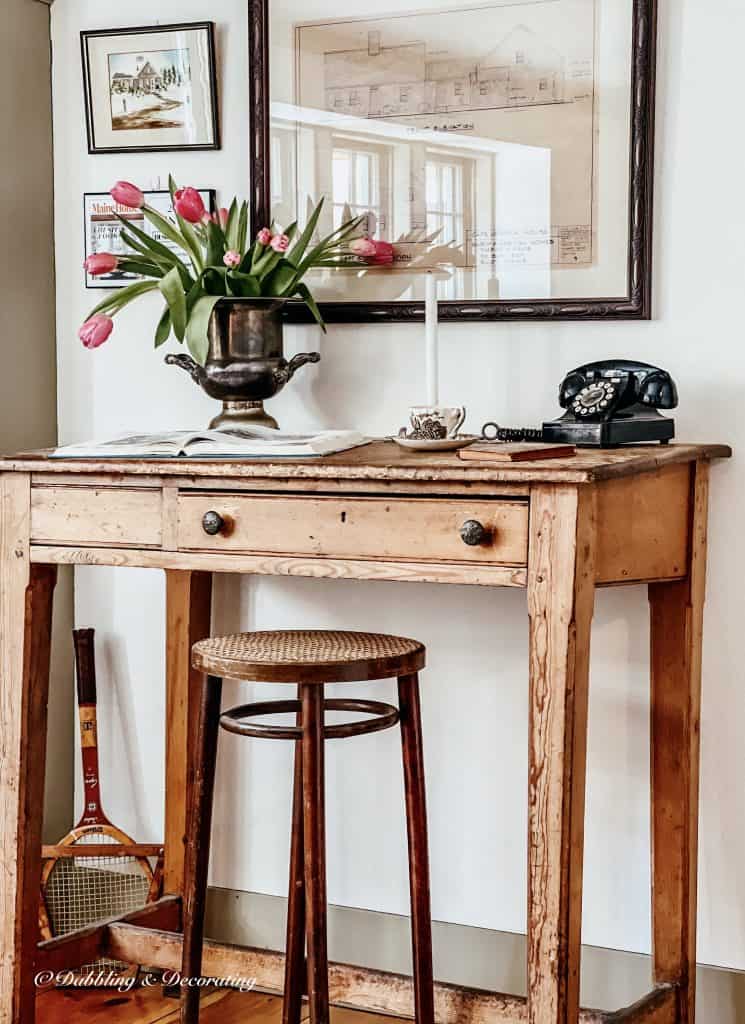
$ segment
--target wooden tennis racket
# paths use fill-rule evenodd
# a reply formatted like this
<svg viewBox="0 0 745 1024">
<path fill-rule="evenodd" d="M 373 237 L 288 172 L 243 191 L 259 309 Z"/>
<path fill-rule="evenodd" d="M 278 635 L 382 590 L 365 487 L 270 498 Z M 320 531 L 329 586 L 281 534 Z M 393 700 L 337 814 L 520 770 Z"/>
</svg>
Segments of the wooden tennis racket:
<svg viewBox="0 0 745 1024">
<path fill-rule="evenodd" d="M 74 631 L 74 637 L 84 788 L 84 810 L 79 824 L 56 845 L 43 848 L 39 929 L 44 939 L 60 936 L 106 919 L 123 915 L 161 897 L 163 851 L 161 847 L 135 844 L 129 836 L 112 824 L 103 811 L 101 804 L 97 731 L 97 696 L 93 628 Z M 113 966 L 107 961 L 100 961 L 94 967 Z M 158 859 L 155 871 L 151 865 L 150 858 Z"/>
</svg>

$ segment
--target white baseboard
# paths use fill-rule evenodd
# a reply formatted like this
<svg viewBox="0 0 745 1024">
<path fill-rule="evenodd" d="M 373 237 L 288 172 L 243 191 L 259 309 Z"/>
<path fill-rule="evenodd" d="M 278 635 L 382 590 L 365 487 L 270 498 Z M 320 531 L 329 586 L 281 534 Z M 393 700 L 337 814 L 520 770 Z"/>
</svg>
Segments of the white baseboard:
<svg viewBox="0 0 745 1024">
<path fill-rule="evenodd" d="M 525 936 L 441 922 L 433 923 L 435 974 L 438 980 L 507 993 L 525 995 Z M 329 909 L 329 956 L 333 960 L 401 973 L 411 973 L 409 918 L 332 905 Z M 286 900 L 280 897 L 222 889 L 210 889 L 206 934 L 215 940 L 273 950 L 283 949 L 285 940 Z M 582 957 L 582 1005 L 610 1010 L 627 1006 L 652 989 L 650 957 L 585 945 Z M 743 1024 L 745 1020 L 745 975 L 713 968 L 698 967 L 698 1024 Z"/>
</svg>

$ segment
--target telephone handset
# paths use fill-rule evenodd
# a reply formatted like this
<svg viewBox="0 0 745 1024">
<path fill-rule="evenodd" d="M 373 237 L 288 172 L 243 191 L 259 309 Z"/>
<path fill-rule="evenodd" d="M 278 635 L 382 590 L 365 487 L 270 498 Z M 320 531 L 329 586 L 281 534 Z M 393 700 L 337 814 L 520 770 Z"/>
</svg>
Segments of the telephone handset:
<svg viewBox="0 0 745 1024">
<path fill-rule="evenodd" d="M 651 365 L 629 360 L 607 360 L 584 365 L 570 372 L 562 382 L 559 393 L 560 406 L 568 411 L 560 419 L 543 424 L 543 440 L 603 447 L 635 442 L 667 442 L 675 436 L 674 420 L 661 416 L 658 409 L 674 409 L 678 403 L 677 387 L 668 372 Z"/>
<path fill-rule="evenodd" d="M 674 420 L 662 416 L 658 409 L 674 409 L 678 403 L 677 388 L 669 373 L 655 366 L 630 360 L 607 360 L 583 365 L 567 374 L 559 389 L 560 406 L 568 411 L 559 419 L 544 423 L 542 430 L 526 428 L 504 428 L 493 422 L 485 424 L 482 435 L 486 441 L 540 441 L 598 447 L 609 447 L 630 443 L 669 442 L 675 435 Z"/>
</svg>

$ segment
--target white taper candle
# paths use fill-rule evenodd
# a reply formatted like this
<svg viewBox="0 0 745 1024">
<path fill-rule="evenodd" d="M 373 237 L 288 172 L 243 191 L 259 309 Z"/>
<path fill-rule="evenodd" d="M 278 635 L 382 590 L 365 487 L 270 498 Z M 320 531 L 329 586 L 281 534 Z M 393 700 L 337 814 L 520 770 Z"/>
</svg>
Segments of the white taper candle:
<svg viewBox="0 0 745 1024">
<path fill-rule="evenodd" d="M 438 315 L 437 286 L 436 277 L 431 271 L 425 275 L 426 286 L 425 290 L 426 298 L 425 310 L 426 314 L 426 361 L 427 403 L 431 406 L 437 406 L 439 401 Z"/>
</svg>

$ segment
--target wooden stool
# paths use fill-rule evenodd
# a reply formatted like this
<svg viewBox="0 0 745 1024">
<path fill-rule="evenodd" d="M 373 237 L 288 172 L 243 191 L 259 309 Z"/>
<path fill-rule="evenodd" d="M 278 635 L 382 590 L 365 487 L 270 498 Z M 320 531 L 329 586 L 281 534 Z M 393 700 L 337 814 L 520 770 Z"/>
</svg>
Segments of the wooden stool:
<svg viewBox="0 0 745 1024">
<path fill-rule="evenodd" d="M 183 978 L 196 978 L 201 974 L 203 934 L 217 742 L 220 726 L 239 735 L 290 740 L 296 742 L 284 998 L 283 1024 L 300 1024 L 302 997 L 307 991 L 311 1024 L 329 1024 L 325 829 L 324 740 L 376 732 L 401 723 L 409 853 L 414 987 L 417 1024 L 434 1024 L 434 1005 L 427 826 L 418 673 L 425 665 L 425 647 L 413 640 L 377 634 L 306 630 L 249 633 L 198 642 L 193 648 L 193 667 L 204 673 L 187 844 L 184 903 Z M 259 702 L 220 713 L 223 677 L 248 681 L 298 684 L 298 699 Z M 398 679 L 399 708 L 376 701 L 324 699 L 324 684 L 392 678 Z M 198 1024 L 199 989 L 187 986 L 182 991 L 181 1024 Z M 370 717 L 350 723 L 325 725 L 326 710 L 360 713 Z M 295 726 L 266 725 L 255 721 L 258 716 L 288 712 L 296 713 Z"/>
</svg>

